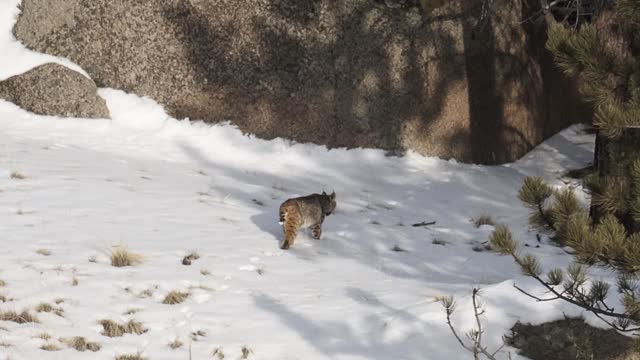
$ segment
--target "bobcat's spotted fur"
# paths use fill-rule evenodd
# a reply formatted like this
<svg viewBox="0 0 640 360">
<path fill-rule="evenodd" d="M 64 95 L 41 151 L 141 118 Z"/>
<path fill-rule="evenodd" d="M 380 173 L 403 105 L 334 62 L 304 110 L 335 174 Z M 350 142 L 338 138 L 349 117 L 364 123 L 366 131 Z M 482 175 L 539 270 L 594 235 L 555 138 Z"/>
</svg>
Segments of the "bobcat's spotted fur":
<svg viewBox="0 0 640 360">
<path fill-rule="evenodd" d="M 323 194 L 312 194 L 307 196 L 289 199 L 282 203 L 279 210 L 280 218 L 280 223 L 282 224 L 284 233 L 284 241 L 280 249 L 289 249 L 293 244 L 298 231 L 302 228 L 311 228 L 315 239 L 320 239 L 321 235 L 321 226 L 325 217 L 332 214 L 336 208 L 335 193 L 327 194 L 323 190 Z"/>
</svg>

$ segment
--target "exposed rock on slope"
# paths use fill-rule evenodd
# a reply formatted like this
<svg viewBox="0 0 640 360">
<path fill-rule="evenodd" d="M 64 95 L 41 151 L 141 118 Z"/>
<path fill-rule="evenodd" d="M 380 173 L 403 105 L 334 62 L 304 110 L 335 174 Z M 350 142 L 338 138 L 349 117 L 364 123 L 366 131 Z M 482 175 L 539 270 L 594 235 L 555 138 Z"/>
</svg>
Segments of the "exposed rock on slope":
<svg viewBox="0 0 640 360">
<path fill-rule="evenodd" d="M 37 67 L 25 73 L 11 77 L 0 82 L 0 98 L 14 103 L 24 109 L 38 114 L 71 117 L 98 118 L 110 118 L 109 112 L 105 101 L 97 93 L 97 88 L 94 82 L 77 72 L 55 63 L 49 63 Z"/>
<path fill-rule="evenodd" d="M 486 17 L 480 0 L 453 0 L 426 16 L 416 1 L 396 0 L 311 0 L 223 0 L 219 1 L 185 0 L 114 1 L 106 0 L 22 0 L 22 14 L 15 27 L 15 36 L 32 49 L 70 58 L 84 68 L 99 86 L 111 87 L 149 96 L 163 104 L 173 116 L 212 121 L 230 120 L 244 131 L 266 138 L 281 137 L 339 147 L 374 147 L 392 150 L 411 149 L 423 154 L 483 163 L 497 163 L 514 160 L 553 133 L 574 122 L 588 119 L 588 112 L 579 103 L 575 86 L 559 74 L 545 49 L 546 25 L 523 20 L 540 10 L 538 0 L 493 0 Z"/>
</svg>

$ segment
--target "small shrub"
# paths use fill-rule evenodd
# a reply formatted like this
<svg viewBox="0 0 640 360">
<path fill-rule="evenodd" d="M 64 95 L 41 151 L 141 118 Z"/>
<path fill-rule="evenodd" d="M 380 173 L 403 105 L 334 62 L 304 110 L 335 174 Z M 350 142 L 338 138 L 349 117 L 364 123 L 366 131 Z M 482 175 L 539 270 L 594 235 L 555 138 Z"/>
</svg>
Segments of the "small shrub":
<svg viewBox="0 0 640 360">
<path fill-rule="evenodd" d="M 16 313 L 15 311 L 0 311 L 0 321 L 7 321 L 14 322 L 19 324 L 32 323 L 39 323 L 39 319 L 25 310 L 20 313 Z"/>
<path fill-rule="evenodd" d="M 176 290 L 172 290 L 167 294 L 165 298 L 162 302 L 164 304 L 170 304 L 170 305 L 182 303 L 184 301 L 190 296 L 190 293 L 186 292 L 181 292 Z"/>
<path fill-rule="evenodd" d="M 111 250 L 110 254 L 111 264 L 112 266 L 119 267 L 132 266 L 137 265 L 143 262 L 143 256 L 139 254 L 130 251 L 124 247 L 120 247 L 118 246 Z"/>
<path fill-rule="evenodd" d="M 103 326 L 103 330 L 102 334 L 109 337 L 119 337 L 125 334 L 133 334 L 140 335 L 148 331 L 144 328 L 143 324 L 134 320 L 130 320 L 126 323 L 120 324 L 114 321 L 110 320 L 102 320 L 98 322 Z"/>
<path fill-rule="evenodd" d="M 179 348 L 183 346 L 183 344 L 177 337 L 176 339 L 169 343 L 168 345 L 171 349 L 175 349 Z"/>
<path fill-rule="evenodd" d="M 41 346 L 40 349 L 47 351 L 58 351 L 62 349 L 56 345 L 51 343 L 48 343 Z"/>
<path fill-rule="evenodd" d="M 69 347 L 81 352 L 88 351 L 96 352 L 100 350 L 102 345 L 98 344 L 100 343 L 87 341 L 84 337 L 77 336 L 67 339 L 62 339 L 63 344 L 64 343 Z"/>
<path fill-rule="evenodd" d="M 480 226 L 487 225 L 494 226 L 495 224 L 491 216 L 487 215 L 482 215 L 475 219 L 474 220 L 474 225 L 479 228 Z"/>
<path fill-rule="evenodd" d="M 26 179 L 26 176 L 19 172 L 15 171 L 10 174 L 10 178 L 13 179 L 22 180 Z"/>
</svg>

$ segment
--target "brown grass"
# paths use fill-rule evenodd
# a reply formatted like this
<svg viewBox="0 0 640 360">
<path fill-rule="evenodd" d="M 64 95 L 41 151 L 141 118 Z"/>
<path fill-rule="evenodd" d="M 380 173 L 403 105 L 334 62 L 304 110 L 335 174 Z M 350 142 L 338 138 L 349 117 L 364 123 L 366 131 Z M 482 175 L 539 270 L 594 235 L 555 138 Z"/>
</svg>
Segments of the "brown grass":
<svg viewBox="0 0 640 360">
<path fill-rule="evenodd" d="M 62 317 L 63 315 L 64 310 L 62 308 L 54 306 L 48 303 L 40 303 L 35 308 L 36 312 L 41 312 L 54 313 L 57 315 Z"/>
<path fill-rule="evenodd" d="M 474 220 L 474 224 L 477 228 L 478 227 L 485 225 L 489 225 L 494 226 L 495 224 L 491 216 L 487 215 L 482 215 L 475 219 Z"/>
<path fill-rule="evenodd" d="M 139 353 L 135 354 L 127 354 L 119 355 L 115 357 L 115 360 L 147 360 L 140 354 L 142 353 Z"/>
<path fill-rule="evenodd" d="M 15 171 L 10 174 L 10 178 L 13 179 L 23 180 L 26 179 L 26 176 L 19 172 Z"/>
<path fill-rule="evenodd" d="M 102 345 L 98 344 L 100 343 L 87 341 L 84 337 L 77 336 L 67 339 L 62 339 L 63 344 L 64 343 L 69 347 L 81 352 L 88 351 L 96 352 L 100 350 Z"/>
<path fill-rule="evenodd" d="M 117 267 L 132 266 L 140 264 L 143 262 L 143 256 L 139 254 L 130 251 L 124 247 L 120 247 L 118 246 L 111 250 L 110 253 L 111 265 Z"/>
<path fill-rule="evenodd" d="M 171 349 L 175 349 L 179 348 L 183 346 L 183 344 L 177 337 L 176 339 L 169 343 L 168 345 Z"/>
<path fill-rule="evenodd" d="M 110 320 L 102 320 L 98 322 L 103 326 L 103 330 L 102 334 L 109 337 L 119 337 L 125 334 L 134 334 L 139 335 L 148 331 L 144 328 L 143 324 L 134 320 L 129 320 L 128 322 L 120 324 L 114 321 Z"/>
<path fill-rule="evenodd" d="M 165 298 L 162 302 L 164 304 L 170 304 L 170 305 L 182 303 L 184 301 L 190 296 L 190 293 L 186 292 L 181 292 L 176 290 L 172 290 L 167 294 Z"/>
<path fill-rule="evenodd" d="M 51 255 L 51 251 L 47 249 L 43 248 L 36 250 L 36 253 L 45 256 L 49 256 Z"/>
<path fill-rule="evenodd" d="M 54 344 L 48 343 L 41 346 L 40 349 L 47 351 L 57 351 L 61 350 L 61 348 Z"/>
<path fill-rule="evenodd" d="M 52 338 L 50 334 L 46 333 L 42 333 L 38 335 L 37 334 L 36 338 L 39 338 L 46 341 L 50 340 Z"/>
<path fill-rule="evenodd" d="M 7 321 L 14 322 L 19 324 L 32 323 L 39 323 L 39 320 L 34 315 L 30 314 L 27 310 L 24 310 L 19 314 L 14 311 L 0 311 L 0 321 Z"/>
</svg>

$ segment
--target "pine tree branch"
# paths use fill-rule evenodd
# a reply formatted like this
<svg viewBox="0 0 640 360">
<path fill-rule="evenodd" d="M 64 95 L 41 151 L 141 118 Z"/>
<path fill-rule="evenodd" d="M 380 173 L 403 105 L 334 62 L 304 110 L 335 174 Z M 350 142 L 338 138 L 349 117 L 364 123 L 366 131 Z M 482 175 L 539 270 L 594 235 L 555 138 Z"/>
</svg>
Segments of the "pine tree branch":
<svg viewBox="0 0 640 360">
<path fill-rule="evenodd" d="M 556 229 L 553 223 L 546 212 L 544 211 L 542 203 L 540 203 L 542 202 L 538 203 L 537 207 L 542 220 L 554 231 L 556 231 Z"/>
<path fill-rule="evenodd" d="M 584 309 L 597 315 L 602 315 L 613 318 L 624 319 L 629 319 L 629 315 L 625 313 L 618 313 L 614 311 L 605 310 L 597 307 L 592 306 L 582 302 L 578 301 L 559 292 L 536 274 L 528 274 L 546 288 L 549 292 L 556 296 L 552 298 L 543 299 L 530 294 L 514 285 L 519 291 L 540 302 L 560 299 Z M 523 264 L 515 254 L 511 254 L 515 261 L 520 265 Z M 576 289 L 573 289 L 581 296 L 585 296 Z"/>
</svg>

